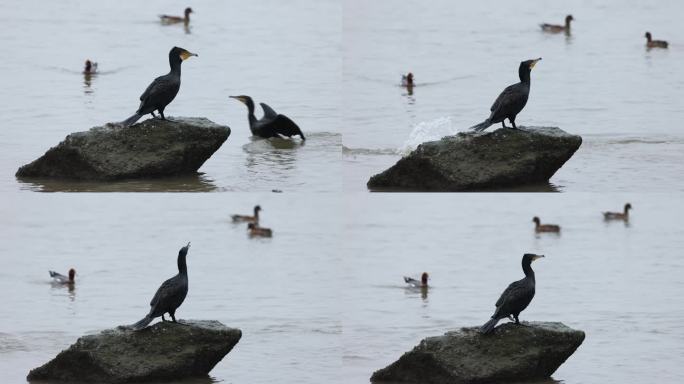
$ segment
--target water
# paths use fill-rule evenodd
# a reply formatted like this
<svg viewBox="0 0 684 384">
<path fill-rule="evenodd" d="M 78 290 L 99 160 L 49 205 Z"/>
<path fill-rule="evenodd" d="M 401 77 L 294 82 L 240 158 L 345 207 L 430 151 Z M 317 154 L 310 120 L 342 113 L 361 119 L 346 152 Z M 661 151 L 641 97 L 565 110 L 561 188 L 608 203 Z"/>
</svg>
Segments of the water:
<svg viewBox="0 0 684 384">
<path fill-rule="evenodd" d="M 231 4 L 221 1 L 194 2 L 189 33 L 180 25 L 162 26 L 156 16 L 162 13 L 181 14 L 187 4 L 180 1 L 160 1 L 95 3 L 72 0 L 54 2 L 6 0 L 0 17 L 0 37 L 8 53 L 0 64 L 4 84 L 0 92 L 0 114 L 4 120 L 0 132 L 0 191 L 26 190 L 51 191 L 164 191 L 268 191 L 275 189 L 286 191 L 335 191 L 341 187 L 341 137 L 339 133 L 340 77 L 341 5 L 336 1 L 265 1 Z M 45 181 L 19 182 L 13 175 L 20 166 L 34 160 L 70 133 L 128 117 L 137 109 L 140 95 L 154 78 L 168 72 L 168 52 L 175 45 L 200 54 L 183 63 L 181 91 L 166 111 L 167 116 L 201 116 L 231 127 L 232 133 L 228 140 L 201 169 L 199 178 L 136 183 L 90 184 Z M 247 109 L 228 95 L 247 94 L 293 119 L 304 131 L 308 140 L 304 146 L 286 146 L 252 142 L 247 122 Z M 98 62 L 100 73 L 87 80 L 80 72 L 87 57 Z"/>
<path fill-rule="evenodd" d="M 518 81 L 517 70 L 520 61 L 538 57 L 544 58 L 533 70 L 531 94 L 527 105 L 517 119 L 517 124 L 556 126 L 583 137 L 584 142 L 576 154 L 550 181 L 558 190 L 571 192 L 684 191 L 680 165 L 684 158 L 684 134 L 678 123 L 684 119 L 680 101 L 684 86 L 681 64 L 684 59 L 684 30 L 672 15 L 684 13 L 684 3 L 675 1 L 653 2 L 612 0 L 601 2 L 571 1 L 552 3 L 541 1 L 512 2 L 498 1 L 461 2 L 456 6 L 449 0 L 419 1 L 380 1 L 346 0 L 344 4 L 344 31 L 343 102 L 344 186 L 345 190 L 364 191 L 368 178 L 395 163 L 402 152 L 423 142 L 461 131 L 485 119 L 494 100 L 504 87 Z M 543 22 L 561 23 L 568 12 L 575 16 L 572 36 L 544 34 L 537 25 Z M 671 42 L 668 50 L 645 50 L 645 30 Z M 400 85 L 401 73 L 414 72 L 416 85 L 411 96 Z"/>
</svg>

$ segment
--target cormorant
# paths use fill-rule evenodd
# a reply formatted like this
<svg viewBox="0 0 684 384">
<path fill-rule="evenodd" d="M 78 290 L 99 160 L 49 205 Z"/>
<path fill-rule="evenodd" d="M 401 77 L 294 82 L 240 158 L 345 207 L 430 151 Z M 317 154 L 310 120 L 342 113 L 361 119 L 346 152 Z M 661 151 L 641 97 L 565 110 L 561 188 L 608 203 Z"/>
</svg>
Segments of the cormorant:
<svg viewBox="0 0 684 384">
<path fill-rule="evenodd" d="M 88 75 L 94 74 L 97 72 L 97 68 L 98 66 L 97 62 L 93 62 L 88 59 L 85 61 L 85 65 L 84 69 L 83 74 Z"/>
<path fill-rule="evenodd" d="M 263 209 L 258 205 L 257 204 L 254 208 L 254 214 L 253 216 L 243 215 L 238 215 L 236 214 L 231 216 L 233 222 L 250 222 L 257 223 L 258 225 L 259 217 L 259 212 Z"/>
<path fill-rule="evenodd" d="M 258 121 L 254 115 L 255 107 L 252 98 L 243 94 L 239 96 L 230 96 L 246 105 L 248 109 L 248 118 L 250 129 L 253 135 L 264 138 L 299 135 L 303 141 L 305 138 L 301 130 L 294 122 L 284 115 L 276 113 L 273 109 L 264 103 L 260 103 L 265 115 Z"/>
<path fill-rule="evenodd" d="M 173 322 L 176 322 L 175 313 L 176 309 L 183 303 L 188 291 L 188 275 L 187 271 L 186 258 L 190 244 L 190 243 L 180 249 L 177 261 L 179 273 L 178 274 L 162 283 L 150 303 L 151 308 L 148 314 L 142 319 L 130 327 L 136 330 L 139 330 L 145 327 L 155 318 L 161 316 L 163 321 L 166 321 L 163 314 L 169 313 Z"/>
<path fill-rule="evenodd" d="M 49 271 L 50 277 L 53 278 L 55 283 L 64 284 L 74 284 L 75 282 L 75 269 L 71 268 L 68 272 L 68 277 L 54 271 Z"/>
<path fill-rule="evenodd" d="M 535 223 L 535 230 L 537 233 L 544 232 L 556 232 L 554 233 L 560 232 L 560 226 L 552 224 L 540 224 L 540 218 L 535 216 L 532 221 Z"/>
<path fill-rule="evenodd" d="M 261 227 L 256 223 L 249 223 L 248 226 L 249 235 L 253 237 L 272 237 L 272 230 L 268 228 Z"/>
<path fill-rule="evenodd" d="M 409 277 L 404 276 L 404 281 L 412 287 L 416 288 L 421 287 L 427 287 L 428 285 L 428 279 L 429 277 L 427 272 L 423 272 L 420 281 L 416 279 Z"/>
<path fill-rule="evenodd" d="M 402 86 L 407 87 L 413 87 L 414 85 L 413 75 L 410 71 L 407 75 L 402 75 L 402 83 L 401 81 Z"/>
<path fill-rule="evenodd" d="M 574 19 L 572 15 L 567 15 L 565 18 L 565 24 L 564 26 L 545 23 L 540 25 L 543 31 L 547 32 L 556 33 L 564 32 L 567 34 L 571 33 L 570 32 L 570 24 Z"/>
<path fill-rule="evenodd" d="M 531 267 L 532 261 L 544 257 L 543 255 L 525 254 L 522 259 L 522 268 L 525 274 L 524 278 L 510 284 L 502 294 L 495 305 L 496 309 L 490 320 L 480 328 L 480 332 L 486 334 L 492 332 L 498 321 L 506 317 L 515 319 L 515 324 L 520 324 L 518 317 L 521 312 L 530 304 L 535 294 L 535 274 Z"/>
<path fill-rule="evenodd" d="M 173 47 L 169 53 L 169 57 L 170 73 L 156 78 L 147 88 L 140 97 L 141 104 L 135 114 L 127 119 L 122 124 L 125 126 L 129 126 L 135 123 L 144 115 L 148 113 L 155 117 L 154 111 L 158 110 L 162 120 L 165 120 L 164 111 L 167 105 L 171 103 L 179 91 L 181 82 L 181 67 L 182 61 L 192 56 L 199 56 L 180 47 Z"/>
<path fill-rule="evenodd" d="M 628 221 L 629 219 L 629 210 L 633 208 L 632 207 L 630 203 L 628 203 L 624 205 L 624 209 L 623 213 L 615 212 L 603 212 L 604 218 L 606 220 L 619 220 Z"/>
<path fill-rule="evenodd" d="M 160 15 L 161 22 L 164 24 L 173 24 L 183 22 L 186 24 L 188 24 L 190 20 L 190 13 L 194 13 L 193 12 L 192 8 L 188 7 L 184 10 L 184 17 L 175 16 L 167 15 Z"/>
<path fill-rule="evenodd" d="M 646 32 L 645 35 L 647 42 L 646 44 L 647 48 L 668 48 L 668 44 L 669 45 L 667 41 L 659 40 L 652 40 L 652 36 L 650 32 Z"/>
<path fill-rule="evenodd" d="M 501 93 L 490 108 L 491 114 L 485 121 L 470 128 L 478 132 L 482 131 L 492 125 L 501 122 L 503 127 L 507 128 L 504 121 L 507 117 L 515 129 L 517 129 L 515 122 L 516 115 L 523 109 L 527 102 L 530 90 L 530 74 L 531 70 L 541 58 L 520 62 L 519 73 L 520 82 L 509 86 Z"/>
</svg>

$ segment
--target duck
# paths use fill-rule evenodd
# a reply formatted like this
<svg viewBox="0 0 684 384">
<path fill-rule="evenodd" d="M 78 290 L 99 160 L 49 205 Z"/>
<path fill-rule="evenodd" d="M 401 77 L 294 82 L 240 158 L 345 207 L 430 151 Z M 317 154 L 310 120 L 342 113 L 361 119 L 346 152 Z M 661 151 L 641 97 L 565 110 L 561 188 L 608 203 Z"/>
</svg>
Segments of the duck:
<svg viewBox="0 0 684 384">
<path fill-rule="evenodd" d="M 97 71 L 98 63 L 96 62 L 92 62 L 91 60 L 87 59 L 85 62 L 84 71 L 83 69 L 83 74 L 88 75 L 95 74 Z"/>
<path fill-rule="evenodd" d="M 552 224 L 540 224 L 540 218 L 535 216 L 532 221 L 535 223 L 535 230 L 537 233 L 546 232 L 551 232 L 556 233 L 560 232 L 560 226 Z"/>
<path fill-rule="evenodd" d="M 626 203 L 624 206 L 624 210 L 622 213 L 618 212 L 603 212 L 604 218 L 606 220 L 619 220 L 628 221 L 629 219 L 629 210 L 633 208 L 632 207 L 630 203 Z"/>
<path fill-rule="evenodd" d="M 188 7 L 184 9 L 184 17 L 175 16 L 167 15 L 159 15 L 160 19 L 163 24 L 174 24 L 182 22 L 186 24 L 188 24 L 190 20 L 190 14 L 194 12 L 193 11 L 192 8 Z"/>
<path fill-rule="evenodd" d="M 245 222 L 258 223 L 259 221 L 259 212 L 263 209 L 258 205 L 257 204 L 254 208 L 254 214 L 253 216 L 245 215 L 239 215 L 235 214 L 231 216 L 233 222 Z"/>
<path fill-rule="evenodd" d="M 649 48 L 668 48 L 668 42 L 663 40 L 653 40 L 650 32 L 646 32 L 645 34 L 645 38 L 647 39 L 646 47 Z"/>
<path fill-rule="evenodd" d="M 401 85 L 404 87 L 413 87 L 414 85 L 413 75 L 410 71 L 407 75 L 402 75 Z"/>
<path fill-rule="evenodd" d="M 248 225 L 249 235 L 252 237 L 268 237 L 268 238 L 272 237 L 273 232 L 271 229 L 258 226 L 258 224 L 256 223 L 249 223 Z"/>
<path fill-rule="evenodd" d="M 407 284 L 412 288 L 424 288 L 428 287 L 428 282 L 429 276 L 427 272 L 423 272 L 420 280 L 405 276 L 403 277 L 406 284 Z"/>
<path fill-rule="evenodd" d="M 75 269 L 71 268 L 68 272 L 68 277 L 57 272 L 50 270 L 49 273 L 51 278 L 53 278 L 53 282 L 59 284 L 74 284 L 75 282 L 75 276 L 76 272 Z"/>
<path fill-rule="evenodd" d="M 300 128 L 290 119 L 286 116 L 275 112 L 271 107 L 264 103 L 260 103 L 264 114 L 262 118 L 258 120 L 254 114 L 255 106 L 251 97 L 246 95 L 241 95 L 237 96 L 228 96 L 237 100 L 246 105 L 248 109 L 248 118 L 249 126 L 253 136 L 264 138 L 280 137 L 284 136 L 291 137 L 297 135 L 301 137 L 302 141 L 306 140 Z"/>
<path fill-rule="evenodd" d="M 570 33 L 570 24 L 574 19 L 572 15 L 567 15 L 565 18 L 565 24 L 563 27 L 562 25 L 548 24 L 549 23 L 540 24 L 540 26 L 544 32 L 557 33 L 563 32 L 568 33 Z"/>
</svg>

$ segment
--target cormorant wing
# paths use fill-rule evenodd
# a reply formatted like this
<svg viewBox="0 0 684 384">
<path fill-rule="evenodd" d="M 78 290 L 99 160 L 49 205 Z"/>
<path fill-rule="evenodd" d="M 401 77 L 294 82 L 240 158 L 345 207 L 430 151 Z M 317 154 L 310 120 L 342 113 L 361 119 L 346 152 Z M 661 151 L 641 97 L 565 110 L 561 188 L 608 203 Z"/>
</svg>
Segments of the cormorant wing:
<svg viewBox="0 0 684 384">
<path fill-rule="evenodd" d="M 490 109 L 491 113 L 490 118 L 492 120 L 497 120 L 502 117 L 513 111 L 519 112 L 527 102 L 528 94 L 521 88 L 525 86 L 521 83 L 516 83 L 505 88 L 503 92 L 499 95 L 493 104 Z"/>
<path fill-rule="evenodd" d="M 150 303 L 150 307 L 155 307 L 158 303 L 169 295 L 172 291 L 175 285 L 175 281 L 179 276 L 175 276 L 170 278 L 163 282 L 155 294 L 153 298 Z"/>
<path fill-rule="evenodd" d="M 305 141 L 304 135 L 298 126 L 290 119 L 284 115 L 278 114 L 274 120 L 269 123 L 273 125 L 274 131 L 279 134 L 290 137 L 294 135 L 299 135 Z"/>
<path fill-rule="evenodd" d="M 490 109 L 491 113 L 492 112 L 499 110 L 509 104 L 520 96 L 518 91 L 518 87 L 519 83 L 515 84 L 509 86 L 504 89 L 494 102 Z"/>
<path fill-rule="evenodd" d="M 264 103 L 260 103 L 264 113 L 264 119 L 269 119 L 267 120 L 275 119 L 278 115 L 271 107 Z"/>
<path fill-rule="evenodd" d="M 500 308 L 502 304 L 515 300 L 516 296 L 519 296 L 519 293 L 524 290 L 524 279 L 522 280 L 516 281 L 510 284 L 506 289 L 501 295 L 497 301 L 495 305 L 498 308 Z"/>
<path fill-rule="evenodd" d="M 175 83 L 168 75 L 162 75 L 164 76 L 157 77 L 147 88 L 140 97 L 141 102 L 144 103 L 148 99 L 156 95 L 161 94 L 172 91 L 174 87 Z"/>
</svg>

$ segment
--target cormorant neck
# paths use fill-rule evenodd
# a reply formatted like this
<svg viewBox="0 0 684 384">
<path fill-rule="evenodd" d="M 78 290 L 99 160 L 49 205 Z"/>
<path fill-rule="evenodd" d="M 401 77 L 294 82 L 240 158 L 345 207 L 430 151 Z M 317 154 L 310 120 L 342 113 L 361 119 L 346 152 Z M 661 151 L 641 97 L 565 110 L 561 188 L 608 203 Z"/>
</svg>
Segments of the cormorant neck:
<svg viewBox="0 0 684 384">
<path fill-rule="evenodd" d="M 530 83 L 530 69 L 522 65 L 521 65 L 519 69 L 519 77 L 521 82 L 524 83 Z"/>
<path fill-rule="evenodd" d="M 181 255 L 178 256 L 178 264 L 179 274 L 187 276 L 187 270 L 186 259 L 186 255 L 181 254 Z"/>
<path fill-rule="evenodd" d="M 180 75 L 181 71 L 181 68 L 182 60 L 178 57 L 174 55 L 170 55 L 169 59 L 170 69 L 170 73 L 172 73 Z"/>
<path fill-rule="evenodd" d="M 257 120 L 254 113 L 255 111 L 255 107 L 253 103 L 254 102 L 249 102 L 248 104 L 247 102 L 248 114 L 248 119 L 250 123 L 253 123 L 257 121 Z M 255 217 L 257 214 L 255 210 L 255 212 Z"/>
<path fill-rule="evenodd" d="M 535 276 L 534 272 L 531 267 L 531 261 L 527 260 L 523 260 L 522 265 L 522 267 L 526 277 L 531 278 L 534 280 Z"/>
</svg>

